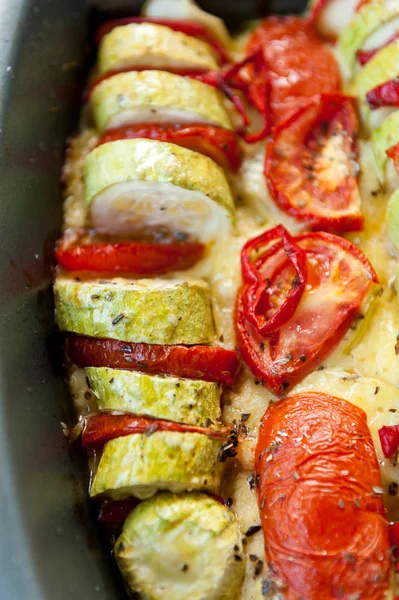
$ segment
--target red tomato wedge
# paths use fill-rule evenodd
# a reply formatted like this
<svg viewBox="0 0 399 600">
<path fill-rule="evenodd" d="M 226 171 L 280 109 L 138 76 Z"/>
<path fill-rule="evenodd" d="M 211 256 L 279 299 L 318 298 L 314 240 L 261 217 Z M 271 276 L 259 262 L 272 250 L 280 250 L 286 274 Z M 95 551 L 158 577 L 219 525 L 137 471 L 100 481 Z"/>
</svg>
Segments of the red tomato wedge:
<svg viewBox="0 0 399 600">
<path fill-rule="evenodd" d="M 325 46 L 309 22 L 304 18 L 291 16 L 289 17 L 271 17 L 262 22 L 252 35 L 246 49 L 248 56 L 261 49 L 263 57 L 263 65 L 268 71 L 268 85 L 265 85 L 265 76 L 262 72 L 262 64 L 249 70 L 249 79 L 253 81 L 250 87 L 252 99 L 259 110 L 263 113 L 265 109 L 265 103 L 268 104 L 274 126 L 278 125 L 311 97 L 317 94 L 329 94 L 339 92 L 341 85 L 339 68 L 332 54 Z"/>
<path fill-rule="evenodd" d="M 129 343 L 112 339 L 98 339 L 81 336 L 66 336 L 66 350 L 71 362 L 82 367 L 92 366 L 97 367 L 105 366 L 130 370 L 136 370 L 152 374 L 161 374 L 172 375 L 183 378 L 196 379 L 220 383 L 231 387 L 240 368 L 239 358 L 237 352 L 233 350 L 227 350 L 218 346 L 187 346 L 179 345 L 169 346 L 141 343 Z"/>
<path fill-rule="evenodd" d="M 273 567 L 270 582 L 270 592 L 283 590 L 286 600 L 330 600 L 360 598 L 371 600 L 383 600 L 389 584 L 390 565 L 388 527 L 385 515 L 379 466 L 364 411 L 349 402 L 318 392 L 310 392 L 293 396 L 271 405 L 262 418 L 255 458 L 255 473 L 259 479 L 258 496 L 267 560 Z"/>
<path fill-rule="evenodd" d="M 380 441 L 384 456 L 387 458 L 392 458 L 395 454 L 399 447 L 399 425 L 394 425 L 390 426 L 383 426 L 378 432 Z"/>
<path fill-rule="evenodd" d="M 96 40 L 99 45 L 104 35 L 110 32 L 115 27 L 127 25 L 133 23 L 151 23 L 165 26 L 175 31 L 181 32 L 187 35 L 198 38 L 205 42 L 212 47 L 216 54 L 220 64 L 224 64 L 229 61 L 229 57 L 227 51 L 223 46 L 205 26 L 199 23 L 187 20 L 179 20 L 164 18 L 138 17 L 128 17 L 109 21 L 103 24 L 98 30 Z"/>
<path fill-rule="evenodd" d="M 283 233 L 280 240 L 271 245 L 265 243 L 265 233 L 245 245 L 242 252 L 243 285 L 238 294 L 236 309 L 236 331 L 238 347 L 242 357 L 257 379 L 275 394 L 280 395 L 316 368 L 333 350 L 345 334 L 360 311 L 361 305 L 373 282 L 378 282 L 376 272 L 358 247 L 343 238 L 325 232 L 303 233 L 292 238 Z M 258 283 L 246 275 L 250 249 L 254 255 L 251 268 L 258 273 Z M 271 322 L 275 324 L 268 335 L 261 334 L 262 326 Z M 285 229 L 281 225 L 268 233 L 271 240 Z M 306 269 L 302 263 L 302 259 L 296 248 L 306 255 Z M 253 301 L 252 314 L 247 308 Z M 293 259 L 292 252 L 297 253 L 296 263 Z M 291 240 L 291 245 L 287 246 L 286 239 Z"/>
<path fill-rule="evenodd" d="M 399 79 L 394 79 L 377 86 L 366 94 L 367 101 L 371 110 L 377 109 L 381 107 L 394 107 L 399 106 Z"/>
<path fill-rule="evenodd" d="M 81 436 L 82 446 L 86 448 L 95 446 L 100 447 L 112 439 L 134 434 L 141 434 L 150 435 L 157 431 L 172 431 L 184 433 L 200 433 L 216 439 L 228 439 L 231 433 L 231 428 L 214 429 L 203 427 L 198 427 L 165 420 L 128 414 L 112 413 L 103 411 L 92 416 L 86 417 L 85 422 Z"/>
<path fill-rule="evenodd" d="M 140 275 L 152 275 L 165 273 L 169 271 L 186 269 L 194 265 L 204 256 L 205 248 L 201 243 L 191 243 L 149 244 L 142 242 L 124 242 L 120 243 L 97 243 L 65 247 L 61 244 L 57 247 L 55 255 L 58 262 L 62 267 L 68 270 L 79 270 L 116 273 L 128 273 Z"/>
<path fill-rule="evenodd" d="M 160 141 L 173 143 L 208 156 L 225 169 L 238 170 L 241 162 L 241 153 L 237 134 L 221 127 L 201 124 L 179 125 L 167 126 L 152 123 L 146 124 L 130 125 L 107 131 L 100 137 L 99 145 L 108 142 L 123 139 L 146 138 Z"/>
<path fill-rule="evenodd" d="M 377 54 L 381 49 L 386 47 L 399 38 L 399 32 L 390 38 L 387 42 L 380 46 L 370 50 L 358 50 L 356 55 L 358 61 L 361 66 L 363 66 Z"/>
<path fill-rule="evenodd" d="M 364 219 L 360 211 L 360 197 L 357 180 L 359 170 L 357 137 L 358 123 L 352 98 L 340 95 L 325 95 L 314 97 L 278 127 L 267 147 L 265 163 L 265 177 L 274 200 L 280 208 L 300 221 L 308 223 L 314 228 L 337 232 L 359 230 L 363 228 Z"/>
</svg>

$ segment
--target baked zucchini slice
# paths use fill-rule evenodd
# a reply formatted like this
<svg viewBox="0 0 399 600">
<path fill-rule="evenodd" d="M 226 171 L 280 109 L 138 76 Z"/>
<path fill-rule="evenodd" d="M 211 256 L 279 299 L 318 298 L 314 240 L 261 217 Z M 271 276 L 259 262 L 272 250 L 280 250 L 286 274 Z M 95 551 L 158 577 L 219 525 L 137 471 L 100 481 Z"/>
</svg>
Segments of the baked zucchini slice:
<svg viewBox="0 0 399 600">
<path fill-rule="evenodd" d="M 141 13 L 145 16 L 153 18 L 168 18 L 172 15 L 174 20 L 184 20 L 196 22 L 206 27 L 211 34 L 223 45 L 228 49 L 231 44 L 231 39 L 227 27 L 222 19 L 201 9 L 193 0 L 179 0 L 177 3 L 176 0 L 146 0 Z"/>
<path fill-rule="evenodd" d="M 94 118 L 97 128 L 101 131 L 111 128 L 115 128 L 134 123 L 152 123 L 173 125 L 178 124 L 205 123 L 219 126 L 230 129 L 232 125 L 223 105 L 220 93 L 214 88 L 199 81 L 166 72 L 149 70 L 140 72 L 136 71 L 117 74 L 104 80 L 95 86 L 90 99 Z"/>
<path fill-rule="evenodd" d="M 343 56 L 346 63 L 352 70 L 356 61 L 356 54 L 359 49 L 370 50 L 376 48 L 388 42 L 399 29 L 399 0 L 374 0 L 364 5 L 364 6 L 354 17 L 347 28 L 342 34 L 339 40 L 338 48 Z"/>
<path fill-rule="evenodd" d="M 392 159 L 388 158 L 386 151 L 399 143 L 399 110 L 392 113 L 383 121 L 382 125 L 373 131 L 371 138 L 373 153 L 377 168 L 378 176 L 381 182 L 386 185 L 387 189 L 392 191 L 399 187 L 399 179 L 394 168 Z"/>
<path fill-rule="evenodd" d="M 141 234 L 165 227 L 174 234 L 183 234 L 188 237 L 206 243 L 225 236 L 230 232 L 233 219 L 234 205 L 232 195 L 223 170 L 210 158 L 174 144 L 144 139 L 111 141 L 98 147 L 88 155 L 85 165 L 85 182 L 86 204 L 90 212 L 92 226 L 100 232 L 125 236 Z"/>
<path fill-rule="evenodd" d="M 323 8 L 317 18 L 315 23 L 317 31 L 322 35 L 329 38 L 336 38 L 344 32 L 349 25 L 351 20 L 355 14 L 355 10 L 359 0 L 330 0 Z M 308 12 L 310 13 L 316 4 L 320 3 L 320 0 L 310 0 L 308 8 Z"/>
<path fill-rule="evenodd" d="M 399 75 L 399 39 L 379 51 L 362 69 L 356 77 L 352 85 L 352 94 L 358 97 L 360 111 L 364 124 L 370 131 L 382 125 L 385 118 L 398 109 L 392 107 L 385 107 L 374 110 L 370 110 L 366 97 L 367 93 L 376 87 L 384 83 L 393 79 Z"/>
<path fill-rule="evenodd" d="M 397 189 L 391 196 L 388 202 L 387 211 L 387 221 L 390 238 L 396 249 L 399 249 L 399 189 Z"/>
<path fill-rule="evenodd" d="M 221 415 L 220 400 L 222 388 L 216 383 L 178 378 L 170 376 L 150 376 L 144 373 L 101 367 L 89 367 L 85 369 L 91 389 L 97 398 L 97 405 L 99 410 L 114 410 L 121 411 L 184 423 L 189 425 L 206 426 L 207 418 L 214 422 L 219 420 Z"/>
<path fill-rule="evenodd" d="M 200 493 L 182 494 L 178 496 L 168 493 L 160 493 L 153 498 L 146 500 L 134 509 L 125 522 L 122 532 L 115 545 L 114 550 L 116 561 L 129 587 L 148 600 L 232 600 L 237 596 L 244 572 L 243 551 L 240 532 L 233 513 L 220 503 L 206 495 Z"/>
<path fill-rule="evenodd" d="M 89 493 L 92 498 L 102 495 L 115 500 L 122 499 L 132 496 L 142 499 L 150 497 L 159 490 L 170 491 L 176 493 L 186 491 L 201 490 L 215 493 L 219 490 L 223 466 L 218 457 L 225 440 L 213 439 L 202 433 L 171 431 L 156 431 L 150 435 L 134 434 L 113 439 L 106 443 Z"/>
<path fill-rule="evenodd" d="M 147 23 L 133 23 L 116 27 L 103 37 L 99 48 L 98 59 L 98 70 L 100 75 L 111 71 L 126 70 L 140 67 L 156 69 L 165 69 L 172 70 L 176 69 L 199 70 L 214 70 L 219 68 L 211 48 L 205 42 L 162 25 Z"/>
<path fill-rule="evenodd" d="M 98 280 L 79 282 L 72 279 L 58 277 L 55 283 L 54 288 L 57 324 L 61 330 L 98 338 L 110 338 L 130 342 L 143 342 L 155 344 L 201 344 L 213 341 L 215 334 L 208 285 L 200 280 L 185 282 L 174 280 L 153 279 L 133 280 L 117 278 L 106 281 Z"/>
</svg>

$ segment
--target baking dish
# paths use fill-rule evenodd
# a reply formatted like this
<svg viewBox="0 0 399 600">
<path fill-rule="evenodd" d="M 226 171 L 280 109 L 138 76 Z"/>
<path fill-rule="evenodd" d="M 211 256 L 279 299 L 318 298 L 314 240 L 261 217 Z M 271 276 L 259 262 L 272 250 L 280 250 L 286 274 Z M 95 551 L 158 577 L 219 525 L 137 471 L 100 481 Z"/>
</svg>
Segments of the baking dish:
<svg viewBox="0 0 399 600">
<path fill-rule="evenodd" d="M 88 33 L 101 12 L 116 15 L 139 10 L 140 2 L 65 0 L 45 0 L 12 2 L 4 0 L 0 4 L 0 149 L 1 196 L 0 205 L 0 388 L 1 400 L 0 423 L 1 464 L 0 481 L 1 515 L 0 560 L 1 597 L 10 600 L 61 600 L 68 598 L 106 599 L 126 597 L 116 572 L 105 556 L 87 503 L 85 462 L 60 434 L 59 421 L 68 419 L 69 400 L 53 338 L 53 306 L 50 288 L 52 251 L 61 223 L 61 200 L 59 184 L 65 141 L 76 125 L 82 86 L 86 73 Z M 292 0 L 276 0 L 272 2 L 217 2 L 209 0 L 201 4 L 205 9 L 219 14 L 233 26 L 242 20 L 266 14 L 267 10 L 280 12 L 301 10 L 305 3 Z"/>
</svg>

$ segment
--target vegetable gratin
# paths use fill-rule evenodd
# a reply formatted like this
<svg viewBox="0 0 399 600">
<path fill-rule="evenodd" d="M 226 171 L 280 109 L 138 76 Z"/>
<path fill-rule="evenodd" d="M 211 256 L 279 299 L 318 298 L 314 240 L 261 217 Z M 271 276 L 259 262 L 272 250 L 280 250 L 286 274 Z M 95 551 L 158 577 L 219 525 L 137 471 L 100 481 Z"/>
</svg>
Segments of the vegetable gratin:
<svg viewBox="0 0 399 600">
<path fill-rule="evenodd" d="M 399 263 L 399 0 L 314 0 L 302 16 L 271 17 L 248 25 L 233 39 L 222 22 L 187 0 L 148 0 L 139 16 L 104 22 L 96 33 L 97 60 L 86 87 L 79 133 L 69 141 L 63 175 L 65 193 L 63 234 L 56 247 L 57 266 L 54 287 L 57 323 L 62 336 L 68 380 L 77 415 L 76 422 L 63 426 L 65 436 L 87 450 L 90 469 L 89 493 L 129 596 L 150 600 L 394 600 L 399 597 L 399 462 L 399 311 L 397 278 Z"/>
</svg>

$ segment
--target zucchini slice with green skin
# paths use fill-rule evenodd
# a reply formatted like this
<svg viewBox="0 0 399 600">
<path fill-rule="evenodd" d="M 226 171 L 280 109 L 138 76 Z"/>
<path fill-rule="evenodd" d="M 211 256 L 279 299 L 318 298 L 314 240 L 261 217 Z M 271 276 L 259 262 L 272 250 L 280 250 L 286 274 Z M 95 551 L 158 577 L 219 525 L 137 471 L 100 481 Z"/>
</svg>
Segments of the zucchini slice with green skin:
<svg viewBox="0 0 399 600">
<path fill-rule="evenodd" d="M 144 415 L 183 423 L 191 425 L 206 426 L 207 418 L 214 422 L 219 420 L 221 415 L 220 400 L 222 389 L 217 383 L 184 379 L 168 376 L 151 376 L 143 373 L 103 367 L 89 367 L 85 370 L 92 390 L 97 398 L 97 405 L 99 410 L 113 410 L 129 412 L 139 415 Z"/>
<path fill-rule="evenodd" d="M 389 235 L 392 242 L 397 249 L 399 249 L 399 189 L 397 189 L 391 196 L 388 202 L 387 211 L 387 220 Z"/>
<path fill-rule="evenodd" d="M 382 125 L 383 121 L 392 113 L 397 110 L 395 107 L 384 107 L 371 111 L 367 102 L 366 94 L 374 88 L 392 79 L 396 78 L 399 74 L 399 40 L 396 41 L 382 49 L 365 65 L 356 77 L 352 85 L 352 94 L 358 97 L 359 106 L 364 125 L 371 131 Z"/>
<path fill-rule="evenodd" d="M 323 9 L 317 18 L 315 24 L 317 31 L 323 36 L 331 38 L 337 38 L 348 26 L 355 13 L 355 10 L 359 0 L 330 0 Z M 308 8 L 308 12 L 312 11 L 313 6 L 317 4 L 320 0 L 310 0 Z"/>
<path fill-rule="evenodd" d="M 347 28 L 343 32 L 339 39 L 338 48 L 342 55 L 347 65 L 352 69 L 355 65 L 357 51 L 361 49 L 367 50 L 379 47 L 387 42 L 399 29 L 399 0 L 374 0 L 365 5 L 354 17 Z"/>
<path fill-rule="evenodd" d="M 142 9 L 142 15 L 147 17 L 156 18 L 168 18 L 172 15 L 174 20 L 184 20 L 196 22 L 205 26 L 212 35 L 222 44 L 228 48 L 231 46 L 231 39 L 227 27 L 222 19 L 201 9 L 193 0 L 179 0 L 177 3 L 176 0 L 147 0 Z"/>
<path fill-rule="evenodd" d="M 133 23 L 113 28 L 101 41 L 98 54 L 98 70 L 100 75 L 113 71 L 141 68 L 165 69 L 209 70 L 218 69 L 218 65 L 212 50 L 205 42 L 180 32 L 174 31 L 166 26 L 148 23 Z"/>
<path fill-rule="evenodd" d="M 181 234 L 205 243 L 227 236 L 231 231 L 234 209 L 233 198 L 223 170 L 210 158 L 174 144 L 144 139 L 133 139 L 110 142 L 97 147 L 87 156 L 85 164 L 85 182 L 86 204 L 90 212 L 92 226 L 101 233 L 129 236 L 150 232 L 157 228 L 166 228 L 173 234 Z"/>
<path fill-rule="evenodd" d="M 177 493 L 196 490 L 217 493 L 220 487 L 223 465 L 219 459 L 220 450 L 226 441 L 211 438 L 201 433 L 170 431 L 156 431 L 150 435 L 134 434 L 113 439 L 106 443 L 89 493 L 92 498 L 102 495 L 115 500 L 122 499 L 132 496 L 142 499 L 150 497 L 160 490 Z"/>
<path fill-rule="evenodd" d="M 139 592 L 140 597 L 150 600 L 230 600 L 236 598 L 243 578 L 244 570 L 243 551 L 240 531 L 233 513 L 220 503 L 206 495 L 198 493 L 175 495 L 167 493 L 161 493 L 152 498 L 143 502 L 131 512 L 114 547 L 115 558 L 123 576 L 132 590 Z"/>
<path fill-rule="evenodd" d="M 387 150 L 399 143 L 399 109 L 392 113 L 383 121 L 382 125 L 373 131 L 371 138 L 373 153 L 375 160 L 379 179 L 391 192 L 399 186 L 399 179 L 394 168 L 392 159 L 387 156 Z"/>
<path fill-rule="evenodd" d="M 202 344 L 214 341 L 215 333 L 208 285 L 200 280 L 188 281 L 154 279 L 133 280 L 117 278 L 106 281 L 99 280 L 79 282 L 69 278 L 57 278 L 54 288 L 57 323 L 60 329 L 97 338 L 110 338 L 130 342 L 144 342 L 152 344 Z"/>
<path fill-rule="evenodd" d="M 146 70 L 148 71 L 120 73 L 102 81 L 94 87 L 90 100 L 94 118 L 97 128 L 101 131 L 111 128 L 115 128 L 134 123 L 180 124 L 203 123 L 215 125 L 231 129 L 231 122 L 224 108 L 220 92 L 214 88 L 199 81 L 166 72 Z"/>
</svg>

